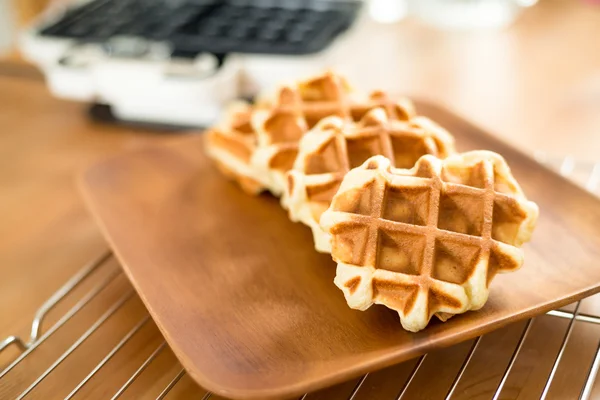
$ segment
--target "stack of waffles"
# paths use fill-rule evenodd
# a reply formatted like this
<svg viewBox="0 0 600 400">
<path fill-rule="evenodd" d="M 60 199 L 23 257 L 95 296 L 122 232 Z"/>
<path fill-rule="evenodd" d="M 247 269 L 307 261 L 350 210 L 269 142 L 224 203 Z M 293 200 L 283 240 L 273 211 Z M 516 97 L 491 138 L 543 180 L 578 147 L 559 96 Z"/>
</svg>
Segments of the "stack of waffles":
<svg viewBox="0 0 600 400">
<path fill-rule="evenodd" d="M 364 98 L 357 97 L 343 78 L 330 72 L 312 79 L 282 87 L 273 98 L 251 106 L 244 104 L 235 105 L 221 125 L 209 130 L 206 136 L 206 150 L 223 172 L 237 181 L 245 191 L 255 194 L 267 190 L 278 196 L 293 221 L 300 221 L 312 229 L 316 250 L 331 254 L 337 265 L 335 283 L 342 291 L 350 308 L 365 310 L 373 304 L 382 304 L 398 312 L 403 327 L 411 332 L 423 329 L 434 315 L 443 321 L 454 315 L 481 308 L 487 300 L 489 286 L 496 273 L 517 270 L 524 263 L 521 245 L 530 239 L 538 214 L 538 207 L 526 198 L 502 156 L 487 150 L 456 154 L 453 136 L 427 117 L 417 115 L 411 102 L 405 99 L 394 101 L 385 92 L 376 91 Z"/>
<path fill-rule="evenodd" d="M 253 107 L 243 103 L 233 105 L 227 113 L 224 121 L 206 133 L 207 151 L 224 173 L 238 182 L 244 190 L 252 194 L 267 190 L 278 196 L 283 195 L 286 184 L 286 174 L 293 167 L 299 148 L 300 139 L 323 118 L 330 116 L 337 116 L 346 121 L 358 121 L 372 109 L 381 108 L 390 120 L 409 121 L 415 113 L 412 103 L 406 99 L 392 100 L 383 91 L 375 91 L 365 98 L 356 96 L 343 78 L 335 74 L 329 72 L 320 76 L 291 85 L 282 86 L 277 92 L 273 99 L 264 99 Z"/>
</svg>

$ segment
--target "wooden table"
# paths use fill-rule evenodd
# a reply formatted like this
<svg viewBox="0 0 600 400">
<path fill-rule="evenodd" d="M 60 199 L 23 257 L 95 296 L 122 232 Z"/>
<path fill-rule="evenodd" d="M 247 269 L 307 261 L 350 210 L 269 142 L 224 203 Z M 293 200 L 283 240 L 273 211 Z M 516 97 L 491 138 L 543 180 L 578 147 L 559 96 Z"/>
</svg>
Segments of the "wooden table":
<svg viewBox="0 0 600 400">
<path fill-rule="evenodd" d="M 471 34 L 460 32 L 442 33 L 412 20 L 393 25 L 369 25 L 372 35 L 349 40 L 338 54 L 352 64 L 351 74 L 359 76 L 358 87 L 378 86 L 436 100 L 530 152 L 541 151 L 560 156 L 570 154 L 581 160 L 597 161 L 600 148 L 600 50 L 596 39 L 600 36 L 600 8 L 576 2 L 545 0 L 539 6 L 526 10 L 516 24 L 506 31 Z M 0 339 L 14 334 L 27 339 L 35 310 L 86 263 L 104 253 L 108 247 L 83 205 L 75 182 L 78 173 L 93 161 L 143 144 L 168 142 L 179 137 L 92 122 L 86 115 L 86 105 L 53 99 L 47 92 L 41 75 L 22 63 L 8 61 L 0 64 Z M 41 329 L 45 332 L 88 292 L 106 280 L 106 287 L 0 382 L 0 398 L 12 398 L 28 386 L 108 309 L 132 289 L 112 258 L 96 270 L 50 312 Z M 147 314 L 135 294 L 74 352 L 31 392 L 32 398 L 63 397 Z M 527 399 L 540 394 L 570 320 L 546 316 L 536 319 L 508 380 L 502 397 Z M 488 398 L 498 384 L 525 324 L 519 323 L 483 337 L 454 394 L 456 398 Z M 164 340 L 151 321 L 143 324 L 129 342 L 76 395 L 80 398 L 105 398 L 112 395 Z M 550 392 L 551 398 L 570 398 L 579 394 L 600 337 L 600 325 L 577 323 Z M 439 398 L 445 395 L 473 343 L 469 342 L 428 355 L 408 389 L 407 397 Z M 155 398 L 182 368 L 166 347 L 123 395 L 132 398 Z M 368 377 L 355 398 L 393 398 L 416 364 L 415 360 Z M 185 374 L 167 398 L 182 398 L 203 393 Z M 357 384 L 356 380 L 308 398 L 346 398 Z M 20 354 L 16 346 L 0 354 L 0 369 Z M 586 313 L 600 315 L 596 299 L 589 299 L 582 307 Z M 375 62 L 380 72 L 372 72 Z"/>
</svg>

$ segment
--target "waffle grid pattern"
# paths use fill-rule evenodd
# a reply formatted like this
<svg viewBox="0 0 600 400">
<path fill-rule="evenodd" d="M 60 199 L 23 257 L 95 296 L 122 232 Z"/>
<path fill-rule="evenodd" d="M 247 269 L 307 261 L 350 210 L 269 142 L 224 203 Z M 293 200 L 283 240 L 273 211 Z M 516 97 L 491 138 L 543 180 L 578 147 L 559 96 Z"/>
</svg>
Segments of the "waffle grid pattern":
<svg viewBox="0 0 600 400">
<path fill-rule="evenodd" d="M 331 115 L 336 115 L 347 120 L 358 120 L 373 108 L 382 107 L 391 118 L 402 120 L 408 120 L 414 116 L 414 107 L 408 99 L 393 100 L 383 91 L 375 91 L 367 98 L 356 98 L 343 78 L 333 73 L 329 72 L 315 78 L 280 88 L 273 99 L 259 100 L 255 106 L 246 106 L 243 117 L 250 120 L 241 131 L 235 123 L 240 118 L 230 116 L 218 129 L 212 129 L 207 136 L 207 153 L 220 164 L 223 171 L 240 183 L 245 190 L 252 194 L 268 189 L 277 196 L 281 195 L 285 188 L 285 173 L 292 168 L 298 152 L 298 144 L 302 136 L 321 119 Z M 244 148 L 243 155 L 237 150 Z M 252 182 L 250 186 L 243 183 Z"/>
<path fill-rule="evenodd" d="M 468 167 L 469 173 L 453 174 L 444 162 L 425 155 L 412 170 L 391 169 L 391 163 L 383 157 L 373 157 L 354 173 L 361 180 L 355 180 L 352 176 L 345 180 L 329 211 L 324 214 L 321 222 L 333 236 L 333 257 L 339 263 L 336 283 L 344 292 L 350 305 L 364 310 L 374 303 L 381 303 L 399 312 L 403 326 L 409 330 L 420 330 L 426 326 L 431 316 L 435 314 L 444 319 L 453 314 L 480 308 L 488 298 L 488 283 L 496 273 L 516 270 L 523 262 L 522 252 L 514 246 L 519 240 L 515 230 L 524 224 L 531 206 L 523 199 L 514 200 L 517 193 L 497 192 L 513 185 L 495 185 L 495 170 L 493 162 L 482 151 Z M 505 223 L 494 224 L 493 215 L 495 210 L 504 210 L 509 203 L 516 205 L 515 212 Z M 457 205 L 470 198 L 480 204 L 468 214 Z"/>
<path fill-rule="evenodd" d="M 454 152 L 454 144 L 451 135 L 425 117 L 415 117 L 409 122 L 389 120 L 383 108 L 375 108 L 367 113 L 358 124 L 349 124 L 338 117 L 330 117 L 323 120 L 310 132 L 303 137 L 300 143 L 300 150 L 293 169 L 288 173 L 285 192 L 282 202 L 290 211 L 291 220 L 303 222 L 312 228 L 316 246 L 319 251 L 330 252 L 329 237 L 319 226 L 319 218 L 328 206 L 347 172 L 359 166 L 371 156 L 382 155 L 391 161 L 394 166 L 411 168 L 421 155 L 429 154 L 444 158 Z"/>
<path fill-rule="evenodd" d="M 348 85 L 341 77 L 330 73 L 294 86 L 285 86 L 280 89 L 275 103 L 263 109 L 257 109 L 252 118 L 253 124 L 257 139 L 257 147 L 253 157 L 252 164 L 264 181 L 267 188 L 275 195 L 282 195 L 286 186 L 286 172 L 292 169 L 298 153 L 299 142 L 308 130 L 318 124 L 321 120 L 330 116 L 336 116 L 346 121 L 357 121 L 374 108 L 381 107 L 391 119 L 408 120 L 414 115 L 414 108 L 409 100 L 403 99 L 392 101 L 384 92 L 376 91 L 371 94 L 368 99 L 358 100 L 353 97 Z"/>
</svg>

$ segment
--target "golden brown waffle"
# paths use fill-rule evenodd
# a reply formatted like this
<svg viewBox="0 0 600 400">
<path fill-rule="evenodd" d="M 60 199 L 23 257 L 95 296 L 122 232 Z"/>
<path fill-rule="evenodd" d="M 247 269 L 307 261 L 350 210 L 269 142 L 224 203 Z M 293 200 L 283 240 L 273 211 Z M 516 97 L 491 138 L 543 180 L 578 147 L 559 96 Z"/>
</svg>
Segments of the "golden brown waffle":
<svg viewBox="0 0 600 400">
<path fill-rule="evenodd" d="M 299 83 L 295 86 L 285 86 L 280 89 L 276 101 L 267 109 L 257 110 L 252 117 L 252 124 L 257 134 L 258 145 L 252 161 L 258 174 L 265 179 L 266 185 L 273 194 L 282 195 L 286 186 L 286 173 L 293 167 L 298 151 L 298 144 L 303 135 L 323 118 L 334 115 L 348 121 L 358 121 L 370 110 L 377 107 L 382 107 L 390 119 L 407 121 L 415 115 L 414 105 L 407 99 L 391 100 L 383 91 L 374 91 L 366 100 L 353 96 L 347 83 L 341 76 L 328 72 L 320 76 Z"/>
<path fill-rule="evenodd" d="M 264 186 L 251 164 L 251 160 L 256 148 L 256 136 L 251 124 L 252 107 L 248 103 L 239 102 L 231 105 L 226 113 L 224 121 L 205 132 L 205 148 L 209 156 L 214 160 L 221 171 L 227 176 L 237 181 L 246 192 L 253 194 L 257 194 L 263 190 Z"/>
<path fill-rule="evenodd" d="M 488 297 L 488 286 L 496 273 L 516 270 L 523 263 L 523 252 L 518 247 L 530 239 L 538 214 L 537 204 L 527 200 L 502 157 L 489 151 L 475 151 L 448 157 L 445 161 L 428 155 L 422 157 L 412 169 L 394 169 L 389 160 L 382 156 L 373 157 L 346 175 L 329 209 L 322 215 L 321 226 L 332 235 L 332 256 L 338 264 L 335 283 L 343 292 L 350 307 L 364 311 L 373 304 L 382 304 L 398 312 L 403 327 L 410 331 L 419 331 L 427 325 L 432 315 L 438 314 L 443 320 L 452 315 L 482 308 Z"/>
<path fill-rule="evenodd" d="M 392 100 L 383 92 L 375 91 L 365 100 L 352 95 L 349 86 L 343 78 L 329 71 L 320 76 L 292 85 L 282 86 L 273 100 L 262 101 L 256 107 L 245 109 L 243 113 L 245 123 L 243 132 L 238 127 L 224 125 L 221 129 L 213 130 L 207 142 L 208 153 L 221 164 L 245 180 L 251 179 L 257 183 L 251 186 L 250 192 L 254 193 L 266 189 L 277 195 L 281 194 L 285 187 L 285 174 L 292 167 L 297 154 L 298 142 L 307 131 L 322 118 L 331 115 L 336 115 L 349 120 L 358 120 L 369 110 L 376 107 L 383 107 L 392 119 L 409 120 L 414 114 L 414 108 L 408 99 Z"/>
<path fill-rule="evenodd" d="M 317 251 L 330 252 L 329 235 L 323 231 L 319 225 L 320 216 L 330 205 L 332 199 L 346 173 L 352 168 L 358 167 L 371 156 L 382 155 L 390 159 L 394 167 L 411 168 L 422 155 L 429 154 L 443 158 L 454 152 L 454 139 L 449 133 L 425 117 L 415 117 L 407 121 L 389 119 L 382 108 L 375 108 L 364 115 L 358 123 L 350 123 L 339 117 L 329 117 L 323 120 L 312 130 L 302 138 L 294 167 L 287 176 L 286 189 L 281 203 L 288 209 L 292 220 L 302 222 L 311 227 Z"/>
<path fill-rule="evenodd" d="M 273 103 L 266 100 L 263 104 L 275 114 L 280 111 L 285 112 L 291 112 L 301 116 L 305 119 L 309 128 L 314 126 L 322 119 L 328 116 L 336 115 L 346 119 L 358 121 L 371 109 L 377 107 L 383 107 L 391 119 L 407 120 L 415 114 L 414 107 L 410 101 L 404 98 L 393 100 L 384 91 L 374 91 L 366 98 L 360 98 L 353 93 L 350 86 L 343 77 L 332 72 L 327 72 L 321 75 L 290 86 L 283 86 L 278 92 Z"/>
</svg>

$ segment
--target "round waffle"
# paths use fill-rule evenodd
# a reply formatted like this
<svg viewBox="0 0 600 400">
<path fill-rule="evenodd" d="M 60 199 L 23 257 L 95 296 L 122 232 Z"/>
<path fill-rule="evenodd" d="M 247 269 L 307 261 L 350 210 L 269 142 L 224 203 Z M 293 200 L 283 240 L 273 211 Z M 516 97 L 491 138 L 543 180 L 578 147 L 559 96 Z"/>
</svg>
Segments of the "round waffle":
<svg viewBox="0 0 600 400">
<path fill-rule="evenodd" d="M 429 155 L 422 156 L 412 169 L 395 169 L 389 159 L 382 156 L 372 157 L 359 167 L 346 174 L 328 210 L 321 215 L 321 226 L 332 236 L 332 256 L 338 264 L 335 283 L 343 292 L 350 307 L 364 311 L 373 304 L 382 304 L 398 312 L 403 327 L 411 332 L 423 329 L 434 314 L 444 320 L 452 315 L 482 308 L 488 297 L 488 286 L 496 273 L 517 270 L 523 262 L 523 251 L 518 247 L 530 239 L 538 214 L 537 204 L 527 200 L 502 157 L 486 150 L 448 156 L 444 161 Z"/>
<path fill-rule="evenodd" d="M 289 210 L 290 218 L 295 221 L 300 221 L 311 227 L 317 251 L 330 252 L 330 237 L 319 225 L 320 216 L 330 205 L 332 199 L 346 173 L 351 169 L 359 166 L 371 156 L 382 155 L 388 158 L 395 167 L 411 168 L 422 155 L 429 154 L 442 158 L 454 153 L 454 139 L 449 133 L 425 117 L 414 117 L 407 121 L 390 119 L 383 108 L 376 108 L 367 112 L 358 123 L 351 123 L 339 117 L 327 117 L 301 139 L 298 154 L 293 168 L 287 175 L 286 189 L 281 203 Z"/>
</svg>

